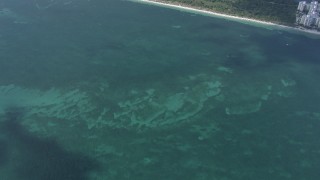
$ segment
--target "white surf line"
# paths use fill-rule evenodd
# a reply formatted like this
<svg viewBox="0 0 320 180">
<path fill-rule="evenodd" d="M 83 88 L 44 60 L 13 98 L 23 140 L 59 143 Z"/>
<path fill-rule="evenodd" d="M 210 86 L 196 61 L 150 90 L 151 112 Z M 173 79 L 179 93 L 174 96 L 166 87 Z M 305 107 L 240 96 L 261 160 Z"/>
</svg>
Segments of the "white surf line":
<svg viewBox="0 0 320 180">
<path fill-rule="evenodd" d="M 190 12 L 196 12 L 211 15 L 222 17 L 229 19 L 241 20 L 253 22 L 269 25 L 279 25 L 271 22 L 270 22 L 258 20 L 257 19 L 247 18 L 231 15 L 219 13 L 207 10 L 199 9 L 195 7 L 191 7 L 183 5 L 178 4 L 174 4 L 162 2 L 150 0 L 130 0 L 134 2 L 139 2 L 147 4 L 151 4 L 161 6 L 170 7 L 175 9 L 179 9 L 186 10 Z"/>
<path fill-rule="evenodd" d="M 242 17 L 231 15 L 224 14 L 211 11 L 207 10 L 200 9 L 193 7 L 185 6 L 187 5 L 174 4 L 162 2 L 151 0 L 128 0 L 130 1 L 147 4 L 155 5 L 163 7 L 173 8 L 174 9 L 183 10 L 189 12 L 195 12 L 204 15 L 210 15 L 214 17 L 218 17 L 243 23 L 246 22 L 259 23 L 257 24 L 268 25 L 265 27 L 269 27 L 273 30 L 271 27 L 273 27 L 277 30 L 286 30 L 296 34 L 298 33 L 299 34 L 304 33 L 301 35 L 316 35 L 311 37 L 315 38 L 319 38 L 320 32 L 314 31 L 312 30 L 302 29 L 294 27 L 287 26 L 274 23 L 255 19 Z"/>
</svg>

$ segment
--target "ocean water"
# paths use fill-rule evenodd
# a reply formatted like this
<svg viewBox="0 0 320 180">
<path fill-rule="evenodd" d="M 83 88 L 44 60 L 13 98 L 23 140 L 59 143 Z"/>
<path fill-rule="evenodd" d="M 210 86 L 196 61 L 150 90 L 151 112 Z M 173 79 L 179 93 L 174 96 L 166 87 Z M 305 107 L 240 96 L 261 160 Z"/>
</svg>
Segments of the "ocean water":
<svg viewBox="0 0 320 180">
<path fill-rule="evenodd" d="M 0 6 L 0 180 L 123 180 L 127 179 L 148 180 L 287 180 L 317 180 L 320 176 L 320 73 L 319 38 L 267 28 L 251 26 L 237 22 L 133 2 L 114 0 L 38 0 L 33 1 L 2 0 Z"/>
</svg>

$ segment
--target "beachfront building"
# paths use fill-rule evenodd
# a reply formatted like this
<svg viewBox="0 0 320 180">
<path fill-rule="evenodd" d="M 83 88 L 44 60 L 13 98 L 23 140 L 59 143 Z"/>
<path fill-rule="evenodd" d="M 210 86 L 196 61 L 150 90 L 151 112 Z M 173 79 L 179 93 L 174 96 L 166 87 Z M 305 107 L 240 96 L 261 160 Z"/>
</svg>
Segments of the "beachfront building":
<svg viewBox="0 0 320 180">
<path fill-rule="evenodd" d="M 307 5 L 306 1 L 301 1 L 300 3 L 299 1 L 298 9 L 297 10 L 301 12 L 303 12 L 307 9 Z"/>
<path fill-rule="evenodd" d="M 319 16 L 316 20 L 316 25 L 319 30 L 320 28 L 320 18 Z"/>
<path fill-rule="evenodd" d="M 318 2 L 319 1 L 313 1 L 310 3 L 305 2 L 307 1 L 300 1 L 297 9 L 296 18 L 296 24 L 303 27 L 320 30 L 320 6 Z"/>
</svg>

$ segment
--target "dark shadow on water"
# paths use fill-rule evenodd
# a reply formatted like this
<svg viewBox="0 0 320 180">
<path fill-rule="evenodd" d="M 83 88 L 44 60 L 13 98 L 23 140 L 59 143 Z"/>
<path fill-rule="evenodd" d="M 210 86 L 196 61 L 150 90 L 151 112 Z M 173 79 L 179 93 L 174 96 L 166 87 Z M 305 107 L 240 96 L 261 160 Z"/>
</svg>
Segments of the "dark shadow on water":
<svg viewBox="0 0 320 180">
<path fill-rule="evenodd" d="M 19 121 L 22 116 L 19 111 L 11 110 L 6 113 L 5 120 L 0 126 L 0 130 L 5 134 L 5 142 L 0 141 L 1 148 L 0 149 L 0 167 L 5 166 L 9 167 L 18 179 L 25 180 L 86 180 L 89 172 L 100 169 L 98 163 L 81 154 L 67 151 L 60 146 L 52 139 L 43 139 L 36 137 L 28 132 L 20 125 Z M 10 156 L 10 163 L 8 162 L 7 157 Z M 15 153 L 9 155 L 9 151 Z"/>
<path fill-rule="evenodd" d="M 8 146 L 7 142 L 3 141 L 5 140 L 0 140 L 0 168 L 6 164 L 8 160 L 7 156 L 8 152 Z"/>
</svg>

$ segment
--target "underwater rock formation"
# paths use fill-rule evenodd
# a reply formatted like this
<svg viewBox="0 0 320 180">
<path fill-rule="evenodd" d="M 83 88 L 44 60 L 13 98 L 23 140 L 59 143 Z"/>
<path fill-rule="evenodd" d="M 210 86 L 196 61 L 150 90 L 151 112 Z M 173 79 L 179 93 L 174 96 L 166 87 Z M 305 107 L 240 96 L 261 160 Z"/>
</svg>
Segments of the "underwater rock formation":
<svg viewBox="0 0 320 180">
<path fill-rule="evenodd" d="M 262 104 L 259 100 L 258 102 L 248 103 L 236 106 L 228 107 L 225 109 L 227 115 L 235 115 L 248 114 L 252 113 L 257 112 L 260 110 Z"/>
<path fill-rule="evenodd" d="M 31 123 L 30 125 L 37 130 L 37 124 L 29 122 L 29 120 L 41 117 L 47 117 L 59 119 L 71 120 L 86 119 L 88 115 L 95 107 L 90 101 L 86 93 L 79 91 L 78 89 L 67 91 L 60 90 L 52 88 L 52 89 L 46 91 L 42 91 L 35 89 L 30 89 L 24 88 L 10 84 L 12 85 L 0 86 L 0 114 L 5 113 L 6 109 L 12 107 L 24 108 L 26 112 L 25 116 L 26 122 Z"/>
<path fill-rule="evenodd" d="M 169 94 L 162 93 L 161 91 L 157 91 L 153 89 L 147 91 L 141 96 L 118 103 L 120 111 L 114 113 L 114 120 L 117 122 L 123 122 L 117 125 L 122 125 L 136 126 L 140 128 L 149 128 L 160 127 L 177 124 L 177 123 L 189 120 L 206 108 L 204 105 L 209 99 L 216 96 L 220 94 L 222 85 L 220 81 L 216 80 L 208 81 L 198 82 L 195 86 L 186 88 L 182 91 Z"/>
<path fill-rule="evenodd" d="M 281 98 L 280 93 L 294 93 L 295 81 L 291 80 L 282 80 L 276 87 L 269 84 L 251 84 L 228 82 L 222 83 L 221 78 L 213 75 L 197 74 L 197 75 L 182 77 L 176 80 L 175 88 L 169 89 L 164 86 L 158 86 L 154 84 L 141 88 L 136 89 L 128 88 L 122 90 L 104 85 L 102 89 L 99 84 L 94 89 L 100 88 L 100 92 L 90 94 L 90 90 L 86 91 L 75 89 L 58 89 L 54 88 L 47 90 L 30 89 L 12 85 L 0 86 L 0 116 L 7 108 L 14 107 L 23 108 L 26 112 L 23 124 L 27 126 L 30 131 L 45 131 L 54 127 L 62 120 L 65 125 L 72 127 L 81 124 L 89 129 L 106 127 L 130 129 L 136 131 L 142 131 L 155 128 L 165 128 L 196 120 L 203 114 L 216 108 L 223 109 L 226 115 L 242 115 L 254 113 L 260 111 L 264 102 L 274 98 Z M 47 122 L 40 122 L 44 117 Z M 99 102 L 94 99 L 99 97 Z"/>
<path fill-rule="evenodd" d="M 151 128 L 157 128 L 189 121 L 196 115 L 202 111 L 212 108 L 212 106 L 205 106 L 206 102 L 220 94 L 222 85 L 220 81 L 215 77 L 207 77 L 203 75 L 198 76 L 190 77 L 183 81 L 188 83 L 181 83 L 181 90 L 174 92 L 169 92 L 153 89 L 141 90 L 137 91 L 131 96 L 118 101 L 116 98 L 115 100 L 117 108 L 110 109 L 110 107 L 105 106 L 101 107 L 93 101 L 91 96 L 77 89 L 71 90 L 62 90 L 53 88 L 46 91 L 42 91 L 35 89 L 29 89 L 13 85 L 0 86 L 0 114 L 4 112 L 5 108 L 12 106 L 26 109 L 26 119 L 24 123 L 33 131 L 38 131 L 42 129 L 36 119 L 43 118 L 60 119 L 65 120 L 70 123 L 80 122 L 85 123 L 88 128 L 100 128 L 105 127 L 135 129 L 139 131 Z M 47 123 L 48 126 L 54 126 L 56 122 L 52 121 Z"/>
</svg>

